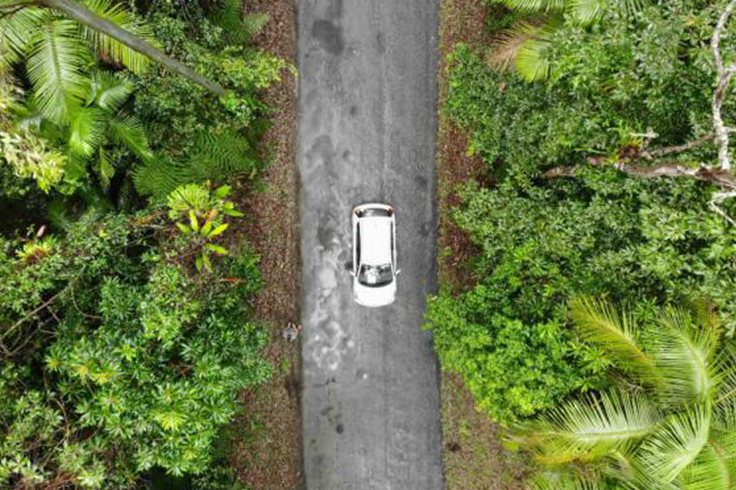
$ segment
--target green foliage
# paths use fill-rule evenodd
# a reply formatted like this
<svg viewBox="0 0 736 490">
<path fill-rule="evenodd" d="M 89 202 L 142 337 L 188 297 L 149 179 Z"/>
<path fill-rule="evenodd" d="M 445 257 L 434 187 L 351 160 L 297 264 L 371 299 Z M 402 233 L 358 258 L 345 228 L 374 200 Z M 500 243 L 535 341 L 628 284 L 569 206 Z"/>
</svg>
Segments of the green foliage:
<svg viewBox="0 0 736 490">
<path fill-rule="evenodd" d="M 208 271 L 212 272 L 211 254 L 228 255 L 227 249 L 214 242 L 228 229 L 229 224 L 223 222 L 225 216 L 232 216 L 239 217 L 244 215 L 236 210 L 234 203 L 225 199 L 230 190 L 230 186 L 223 186 L 210 192 L 208 181 L 206 186 L 190 184 L 179 187 L 168 196 L 169 216 L 172 220 L 184 219 L 187 223 L 177 222 L 176 225 L 183 234 L 190 238 L 189 242 L 193 249 L 198 255 L 195 263 L 198 270 L 204 268 Z"/>
<path fill-rule="evenodd" d="M 631 313 L 620 313 L 608 303 L 586 300 L 572 306 L 577 326 L 598 342 L 624 370 L 631 367 L 629 349 L 622 351 L 619 339 L 610 336 L 610 331 L 627 332 L 637 341 L 628 343 L 649 360 L 646 372 L 656 371 L 657 384 L 638 385 L 625 381 L 612 390 L 570 401 L 511 431 L 511 439 L 530 451 L 545 469 L 531 484 L 532 489 L 567 488 L 583 488 L 586 480 L 595 488 L 665 489 L 730 489 L 736 462 L 734 447 L 736 428 L 727 414 L 733 406 L 733 383 L 722 381 L 734 367 L 733 340 L 723 338 L 718 318 L 706 302 L 694 308 L 661 308 L 655 314 L 656 320 L 640 326 L 625 322 Z M 568 486 L 554 486 L 563 482 Z"/>
<path fill-rule="evenodd" d="M 210 186 L 237 174 L 252 179 L 264 165 L 254 150 L 270 112 L 261 99 L 261 91 L 279 79 L 288 63 L 249 47 L 249 41 L 269 20 L 263 14 L 240 19 L 240 1 L 188 2 L 185 7 L 162 0 L 127 10 L 123 1 L 81 0 L 90 10 L 156 45 L 152 26 L 163 50 L 228 88 L 229 96 L 221 101 L 178 76 L 167 72 L 118 42 L 67 19 L 54 10 L 29 7 L 0 18 L 0 208 L 0 364 L 0 488 L 130 489 L 145 486 L 146 477 L 161 471 L 202 490 L 242 488 L 218 448 L 224 427 L 237 414 L 241 390 L 266 380 L 272 368 L 260 356 L 268 338 L 252 318 L 252 299 L 262 285 L 258 257 L 238 238 L 225 233 L 234 218 L 243 216 L 228 197 L 229 185 Z"/>
<path fill-rule="evenodd" d="M 679 0 L 635 10 L 625 15 L 607 15 L 593 28 L 568 23 L 550 37 L 548 49 L 555 55 L 546 82 L 527 83 L 488 68 L 482 57 L 467 46 L 458 46 L 448 60 L 449 93 L 444 109 L 451 120 L 469 133 L 468 153 L 485 161 L 484 178 L 489 187 L 473 184 L 457 189 L 461 201 L 451 214 L 479 251 L 470 264 L 474 280 L 461 291 L 443 291 L 430 307 L 428 315 L 444 365 L 461 373 L 482 406 L 498 421 L 510 422 L 556 406 L 569 395 L 611 382 L 604 374 L 612 358 L 602 351 L 597 337 L 571 331 L 566 308 L 570 299 L 600 295 L 633 307 L 632 323 L 650 320 L 654 305 L 700 297 L 710 297 L 724 319 L 724 329 L 731 334 L 736 328 L 736 253 L 736 231 L 708 205 L 715 188 L 693 179 L 646 179 L 627 176 L 613 168 L 616 163 L 646 165 L 641 151 L 684 144 L 711 132 L 712 69 L 708 44 L 718 7 L 694 0 Z M 518 322 L 526 327 L 525 334 L 539 336 L 541 326 L 554 325 L 558 332 L 554 343 L 526 341 L 522 360 L 542 355 L 542 361 L 529 361 L 529 366 L 553 364 L 566 382 L 563 388 L 548 379 L 525 385 L 529 393 L 540 392 L 536 406 L 508 403 L 515 398 L 503 392 L 517 384 L 519 369 L 496 359 L 492 367 L 485 360 L 490 356 L 502 356 L 495 341 L 509 332 L 518 337 Z M 631 333 L 609 331 L 607 340 L 618 339 L 619 353 L 628 352 L 629 362 L 620 368 L 646 386 L 658 381 L 642 370 L 646 362 L 631 347 Z M 692 168 L 715 161 L 715 148 L 711 143 L 667 156 L 668 161 Z M 723 112 L 734 118 L 734 101 L 728 98 Z M 722 205 L 731 216 L 736 212 L 733 200 Z M 560 168 L 568 169 L 561 176 L 547 173 Z"/>
<path fill-rule="evenodd" d="M 494 311 L 485 295 L 490 293 L 486 288 L 480 288 L 460 298 L 441 297 L 433 299 L 429 305 L 427 315 L 434 335 L 435 345 L 444 368 L 457 372 L 462 375 L 466 385 L 474 395 L 480 408 L 488 412 L 495 421 L 507 424 L 549 408 L 566 395 L 594 383 L 596 379 L 594 373 L 582 374 L 576 361 L 573 338 L 554 321 L 529 324 L 503 315 L 502 311 Z"/>
<path fill-rule="evenodd" d="M 168 239 L 174 225 L 151 214 L 134 216 L 110 215 L 101 220 L 92 215 L 73 224 L 65 238 L 27 242 L 23 247 L 7 241 L 0 248 L 0 340 L 3 354 L 0 375 L 0 422 L 4 443 L 0 444 L 0 486 L 11 485 L 21 480 L 40 484 L 62 477 L 82 488 L 122 488 L 130 486 L 140 474 L 159 466 L 174 474 L 200 474 L 208 468 L 212 458 L 211 448 L 219 431 L 237 412 L 237 394 L 245 387 L 265 380 L 271 369 L 259 356 L 266 341 L 265 333 L 250 321 L 248 302 L 259 285 L 256 259 L 246 251 L 231 258 L 205 278 L 192 274 L 177 243 Z"/>
<path fill-rule="evenodd" d="M 194 4 L 186 13 L 164 2 L 156 2 L 148 17 L 148 22 L 154 25 L 166 51 L 196 67 L 230 90 L 228 97 L 219 102 L 201 88 L 156 66 L 140 78 L 135 105 L 137 115 L 147 123 L 147 131 L 158 158 L 136 169 L 134 173 L 136 188 L 143 194 L 163 198 L 180 185 L 218 179 L 235 174 L 253 175 L 263 166 L 254 149 L 255 139 L 261 134 L 261 121 L 269 112 L 260 99 L 260 91 L 278 81 L 288 65 L 284 61 L 245 46 L 248 31 L 237 18 L 233 2 L 225 2 L 224 7 L 207 16 L 202 6 Z M 228 28 L 233 22 L 242 24 L 240 29 Z"/>
<path fill-rule="evenodd" d="M 20 178 L 32 178 L 45 193 L 60 183 L 64 175 L 64 169 L 68 159 L 57 150 L 50 148 L 47 142 L 28 131 L 15 131 L 11 129 L 7 132 L 0 129 L 0 151 L 2 155 L 2 164 L 9 165 L 15 175 Z"/>
</svg>

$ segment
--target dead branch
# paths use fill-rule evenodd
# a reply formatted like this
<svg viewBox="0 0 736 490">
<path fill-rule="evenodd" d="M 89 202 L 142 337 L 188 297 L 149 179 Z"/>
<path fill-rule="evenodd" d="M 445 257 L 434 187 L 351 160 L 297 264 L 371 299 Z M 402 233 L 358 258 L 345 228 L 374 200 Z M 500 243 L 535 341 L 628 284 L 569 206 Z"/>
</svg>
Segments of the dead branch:
<svg viewBox="0 0 736 490">
<path fill-rule="evenodd" d="M 730 170 L 731 166 L 728 146 L 729 144 L 729 133 L 723 121 L 721 111 L 726 91 L 734 74 L 736 73 L 736 65 L 732 64 L 725 67 L 722 55 L 720 51 L 720 45 L 721 35 L 736 5 L 736 0 L 731 1 L 721 15 L 715 28 L 711 40 L 711 46 L 715 62 L 716 70 L 716 88 L 714 92 L 712 105 L 713 109 L 713 120 L 719 154 L 718 159 L 721 170 Z"/>
<path fill-rule="evenodd" d="M 716 213 L 720 215 L 728 222 L 732 225 L 736 227 L 736 221 L 723 210 L 719 205 L 723 201 L 730 198 L 736 197 L 736 191 L 729 192 L 725 192 L 715 193 L 712 198 L 710 202 L 710 206 Z"/>
<path fill-rule="evenodd" d="M 695 169 L 689 168 L 673 163 L 664 163 L 648 166 L 622 162 L 614 163 L 607 163 L 602 159 L 593 157 L 588 159 L 588 163 L 592 166 L 601 167 L 609 166 L 627 174 L 641 178 L 680 177 L 686 177 L 712 183 L 729 188 L 736 189 L 736 178 L 731 172 L 720 169 L 705 166 Z M 541 176 L 549 178 L 572 177 L 579 173 L 583 167 L 577 166 L 559 166 L 546 172 Z"/>
</svg>

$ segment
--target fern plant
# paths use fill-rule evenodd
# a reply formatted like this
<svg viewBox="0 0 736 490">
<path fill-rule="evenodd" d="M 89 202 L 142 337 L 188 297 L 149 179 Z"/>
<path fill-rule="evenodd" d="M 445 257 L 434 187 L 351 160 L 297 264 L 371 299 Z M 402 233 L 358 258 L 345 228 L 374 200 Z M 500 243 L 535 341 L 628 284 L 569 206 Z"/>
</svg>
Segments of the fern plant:
<svg viewBox="0 0 736 490">
<path fill-rule="evenodd" d="M 269 15 L 264 13 L 259 13 L 243 16 L 243 3 L 239 0 L 222 0 L 215 12 L 211 17 L 212 22 L 219 27 L 223 29 L 227 42 L 232 45 L 239 45 L 244 46 L 250 44 L 254 36 L 261 32 L 268 23 L 270 19 Z"/>
<path fill-rule="evenodd" d="M 232 131 L 224 131 L 217 134 L 199 133 L 194 148 L 184 160 L 174 161 L 161 158 L 148 161 L 134 170 L 133 176 L 136 190 L 142 194 L 161 198 L 166 196 L 183 184 L 198 183 L 243 174 L 253 177 L 262 165 L 249 141 L 244 137 Z"/>
</svg>

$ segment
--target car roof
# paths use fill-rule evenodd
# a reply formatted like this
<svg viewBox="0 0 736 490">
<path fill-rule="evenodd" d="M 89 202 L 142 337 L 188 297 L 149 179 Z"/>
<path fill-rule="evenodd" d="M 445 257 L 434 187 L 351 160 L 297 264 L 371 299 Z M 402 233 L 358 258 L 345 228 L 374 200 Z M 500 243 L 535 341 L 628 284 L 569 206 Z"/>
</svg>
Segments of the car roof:
<svg viewBox="0 0 736 490">
<path fill-rule="evenodd" d="M 361 264 L 376 265 L 383 265 L 391 262 L 391 226 L 393 220 L 389 217 L 366 217 L 359 220 L 361 249 Z"/>
</svg>

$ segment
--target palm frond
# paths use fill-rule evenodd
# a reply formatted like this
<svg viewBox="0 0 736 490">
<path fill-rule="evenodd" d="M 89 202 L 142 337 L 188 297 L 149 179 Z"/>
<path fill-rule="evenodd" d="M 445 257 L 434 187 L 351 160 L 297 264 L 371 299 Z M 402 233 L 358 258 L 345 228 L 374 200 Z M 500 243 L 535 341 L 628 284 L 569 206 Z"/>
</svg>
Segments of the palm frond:
<svg viewBox="0 0 736 490">
<path fill-rule="evenodd" d="M 659 318 L 660 328 L 653 330 L 650 334 L 651 339 L 649 351 L 659 371 L 666 380 L 656 391 L 663 402 L 675 405 L 683 405 L 695 401 L 705 401 L 713 395 L 722 377 L 719 373 L 718 365 L 714 358 L 716 354 L 721 331 L 709 325 L 696 325 L 690 312 L 681 308 L 668 308 Z"/>
<path fill-rule="evenodd" d="M 710 409 L 704 405 L 697 405 L 687 411 L 672 416 L 665 425 L 642 444 L 637 456 L 650 477 L 665 482 L 674 482 L 689 465 L 694 462 L 708 442 L 711 418 Z"/>
<path fill-rule="evenodd" d="M 623 447 L 633 441 L 638 441 L 652 433 L 660 426 L 661 417 L 655 406 L 645 397 L 631 395 L 625 392 L 615 391 L 594 396 L 589 395 L 579 400 L 571 401 L 529 424 L 515 429 L 511 433 L 511 439 L 532 450 L 539 461 L 549 465 L 554 465 L 578 461 L 592 461 L 602 457 L 612 450 Z"/>
<path fill-rule="evenodd" d="M 115 39 L 83 25 L 82 30 L 84 37 L 90 41 L 94 47 L 102 56 L 122 65 L 136 73 L 142 72 L 150 61 L 146 56 L 132 49 Z M 139 38 L 144 40 L 153 45 L 159 46 L 150 27 L 138 21 L 134 14 L 123 7 L 121 3 L 116 3 L 111 0 L 83 0 L 86 7 L 100 17 L 123 28 Z"/>
<path fill-rule="evenodd" d="M 572 301 L 570 305 L 570 315 L 579 334 L 586 341 L 599 345 L 615 357 L 621 367 L 629 372 L 637 379 L 649 385 L 656 385 L 660 383 L 661 379 L 654 362 L 641 348 L 638 341 L 638 327 L 631 313 L 618 311 L 607 301 L 588 298 L 579 298 Z"/>
<path fill-rule="evenodd" d="M 711 439 L 698 456 L 683 472 L 680 479 L 682 486 L 685 490 L 732 490 L 736 484 L 736 432 L 729 431 L 718 434 L 711 434 Z"/>
<path fill-rule="evenodd" d="M 103 71 L 98 71 L 93 74 L 90 80 L 88 104 L 94 103 L 110 113 L 114 113 L 120 109 L 128 99 L 134 90 L 134 86 L 131 82 L 111 73 Z"/>
<path fill-rule="evenodd" d="M 722 376 L 718 394 L 716 398 L 715 410 L 721 420 L 732 421 L 736 427 L 736 343 L 733 339 L 729 339 L 723 343 L 718 358 L 718 369 Z"/>
<path fill-rule="evenodd" d="M 562 472 L 551 472 L 547 471 L 531 478 L 527 483 L 528 490 L 609 490 L 610 486 L 603 482 L 603 476 L 598 474 L 584 476 L 578 473 Z"/>
<path fill-rule="evenodd" d="M 495 38 L 489 51 L 487 58 L 489 65 L 498 70 L 505 70 L 512 66 L 522 47 L 525 43 L 535 38 L 544 23 L 541 19 L 538 20 L 518 20 L 509 28 L 499 33 Z"/>
<path fill-rule="evenodd" d="M 98 175 L 101 185 L 103 189 L 108 189 L 111 181 L 115 173 L 115 168 L 113 163 L 110 159 L 108 154 L 104 147 L 100 147 L 98 151 L 98 157 L 97 164 L 95 169 Z"/>
<path fill-rule="evenodd" d="M 564 19 L 561 15 L 548 16 L 548 17 L 543 25 L 539 26 L 532 38 L 523 43 L 519 49 L 515 59 L 515 67 L 518 74 L 525 80 L 531 82 L 548 78 L 552 70 L 552 61 L 549 54 L 552 42 L 552 37 L 560 28 L 564 24 Z"/>
<path fill-rule="evenodd" d="M 562 12 L 565 6 L 565 0 L 501 0 L 502 3 L 512 10 L 516 10 L 521 12 L 532 13 Z"/>
<path fill-rule="evenodd" d="M 3 16 L 0 20 L 0 67 L 6 67 L 20 59 L 26 52 L 34 35 L 49 18 L 49 14 L 43 10 L 38 8 L 25 8 L 10 15 Z"/>
<path fill-rule="evenodd" d="M 104 117 L 100 109 L 92 107 L 80 107 L 74 109 L 69 116 L 70 120 L 69 130 L 70 132 L 68 143 L 71 150 L 81 156 L 87 157 L 93 154 L 99 146 L 104 136 Z"/>
<path fill-rule="evenodd" d="M 85 80 L 84 72 L 89 62 L 88 50 L 77 35 L 77 25 L 70 20 L 56 19 L 39 28 L 31 39 L 27 64 L 28 76 L 34 88 L 35 96 L 40 112 L 49 119 L 56 122 L 63 120 L 74 107 L 81 105 L 84 96 Z"/>
<path fill-rule="evenodd" d="M 607 3 L 603 0 L 568 0 L 567 5 L 566 14 L 576 22 L 583 24 L 589 24 L 598 20 L 602 17 Z"/>
<path fill-rule="evenodd" d="M 153 158 L 153 154 L 149 145 L 148 139 L 142 126 L 135 116 L 119 113 L 108 119 L 108 127 L 111 139 L 125 147 L 145 162 Z"/>
</svg>

